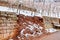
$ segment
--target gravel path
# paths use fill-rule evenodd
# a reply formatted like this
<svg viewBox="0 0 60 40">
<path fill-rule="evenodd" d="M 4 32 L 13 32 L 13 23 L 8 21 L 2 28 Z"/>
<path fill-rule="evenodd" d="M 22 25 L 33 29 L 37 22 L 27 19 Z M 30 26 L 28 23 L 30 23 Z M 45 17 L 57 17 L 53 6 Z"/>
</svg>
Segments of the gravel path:
<svg viewBox="0 0 60 40">
<path fill-rule="evenodd" d="M 42 38 L 41 40 L 60 40 L 60 31 L 53 34 L 49 35 L 48 35 Z"/>
</svg>

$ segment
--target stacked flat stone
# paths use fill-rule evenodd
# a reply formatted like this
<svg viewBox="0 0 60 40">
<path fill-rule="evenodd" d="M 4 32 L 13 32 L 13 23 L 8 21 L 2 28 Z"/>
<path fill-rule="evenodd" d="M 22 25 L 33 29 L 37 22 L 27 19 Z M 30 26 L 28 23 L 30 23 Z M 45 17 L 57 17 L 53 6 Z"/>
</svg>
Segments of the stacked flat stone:
<svg viewBox="0 0 60 40">
<path fill-rule="evenodd" d="M 15 13 L 9 12 L 1 12 L 0 10 L 0 40 L 3 38 L 5 38 L 10 35 L 10 34 L 13 30 L 14 29 L 16 24 L 17 24 L 17 15 Z"/>
</svg>

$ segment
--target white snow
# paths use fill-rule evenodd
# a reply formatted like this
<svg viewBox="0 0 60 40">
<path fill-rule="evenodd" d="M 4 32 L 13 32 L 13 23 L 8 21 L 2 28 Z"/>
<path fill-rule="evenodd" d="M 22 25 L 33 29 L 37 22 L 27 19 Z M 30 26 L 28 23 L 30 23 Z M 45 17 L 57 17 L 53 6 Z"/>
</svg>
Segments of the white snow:
<svg viewBox="0 0 60 40">
<path fill-rule="evenodd" d="M 22 29 L 20 33 L 21 33 L 21 37 L 22 36 L 24 35 L 23 31 L 24 33 L 25 29 Z"/>
<path fill-rule="evenodd" d="M 14 39 L 10 39 L 8 40 L 12 40 Z"/>
<path fill-rule="evenodd" d="M 53 28 L 50 28 L 45 30 L 48 32 L 53 33 L 59 31 Z"/>
<path fill-rule="evenodd" d="M 17 37 L 20 39 L 20 37 L 18 35 Z"/>
<path fill-rule="evenodd" d="M 57 13 L 50 13 L 50 15 L 47 14 L 49 13 L 45 11 L 43 15 L 42 15 L 40 11 L 39 13 L 35 12 L 37 13 L 26 10 L 20 10 L 19 8 L 18 12 L 19 10 L 21 15 L 22 14 L 26 16 L 33 16 L 31 17 L 35 16 L 42 17 L 42 16 L 46 16 L 51 17 L 60 18 L 60 12 L 58 13 L 59 15 L 58 17 Z M 17 9 L 13 8 L 13 11 L 12 8 L 0 6 L 0 11 L 4 11 L 8 12 L 6 11 L 11 12 L 15 12 L 18 16 L 19 12 L 17 14 Z M 42 10 L 43 9 L 39 10 L 42 11 Z M 54 15 L 54 16 L 53 17 L 53 15 Z"/>
<path fill-rule="evenodd" d="M 20 32 L 22 36 L 24 36 L 28 38 L 29 36 L 33 36 L 34 37 L 39 35 L 40 36 L 41 34 L 43 34 L 42 29 L 44 28 L 40 26 L 38 24 L 32 24 L 32 25 L 29 25 L 26 28 L 21 30 L 21 32 Z M 30 33 L 26 33 L 24 34 L 24 31 L 26 31 L 26 29 L 30 30 L 30 32 L 33 32 L 31 35 Z M 36 29 L 37 29 L 37 30 Z M 37 31 L 37 32 L 36 32 Z"/>
<path fill-rule="evenodd" d="M 30 29 L 32 32 L 34 28 L 32 25 L 27 25 L 29 26 L 28 29 Z"/>
<path fill-rule="evenodd" d="M 25 22 L 22 24 L 27 24 Z"/>
<path fill-rule="evenodd" d="M 31 36 L 31 34 L 26 33 L 25 36 L 27 37 Z"/>
</svg>

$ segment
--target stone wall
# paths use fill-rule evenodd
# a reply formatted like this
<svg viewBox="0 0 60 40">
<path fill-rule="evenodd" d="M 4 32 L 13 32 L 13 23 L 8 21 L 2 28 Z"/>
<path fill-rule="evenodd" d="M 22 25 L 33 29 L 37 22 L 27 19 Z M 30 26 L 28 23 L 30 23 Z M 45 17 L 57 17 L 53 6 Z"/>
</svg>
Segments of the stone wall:
<svg viewBox="0 0 60 40">
<path fill-rule="evenodd" d="M 10 35 L 10 34 L 13 30 L 14 29 L 16 24 L 17 24 L 17 15 L 15 13 L 5 12 L 1 12 L 0 10 L 0 40 L 3 38 L 5 38 Z"/>
</svg>

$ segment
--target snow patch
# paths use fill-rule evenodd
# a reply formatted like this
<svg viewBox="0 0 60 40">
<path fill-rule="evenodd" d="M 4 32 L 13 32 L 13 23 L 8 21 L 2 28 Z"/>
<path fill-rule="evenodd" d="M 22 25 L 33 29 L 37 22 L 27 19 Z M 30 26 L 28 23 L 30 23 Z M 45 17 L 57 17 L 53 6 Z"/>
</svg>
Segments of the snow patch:
<svg viewBox="0 0 60 40">
<path fill-rule="evenodd" d="M 20 33 L 21 33 L 21 35 L 26 37 L 27 38 L 30 36 L 36 37 L 34 36 L 39 36 L 44 33 L 42 31 L 43 29 L 44 28 L 36 24 L 31 24 L 33 25 L 29 25 L 24 29 L 22 29 Z M 24 35 L 24 31 L 26 31 L 26 29 L 31 30 L 29 31 L 33 33 L 32 34 L 30 33 L 25 33 Z"/>
<path fill-rule="evenodd" d="M 8 40 L 12 40 L 14 39 L 10 39 Z"/>
<path fill-rule="evenodd" d="M 59 31 L 53 28 L 48 28 L 50 29 L 46 29 L 46 31 L 51 33 Z"/>
</svg>

